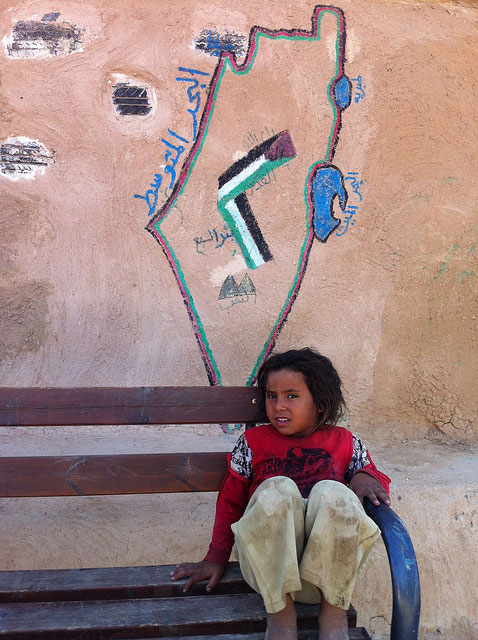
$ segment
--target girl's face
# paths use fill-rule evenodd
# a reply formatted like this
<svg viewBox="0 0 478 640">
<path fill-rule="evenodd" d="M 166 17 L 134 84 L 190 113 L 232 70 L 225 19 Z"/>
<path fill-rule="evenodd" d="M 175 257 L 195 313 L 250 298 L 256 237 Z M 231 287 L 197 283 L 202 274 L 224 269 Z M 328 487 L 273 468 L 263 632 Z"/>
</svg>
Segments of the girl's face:
<svg viewBox="0 0 478 640">
<path fill-rule="evenodd" d="M 282 369 L 268 374 L 266 382 L 266 398 L 265 405 L 268 418 L 275 429 L 282 435 L 298 437 L 303 437 L 311 434 L 316 430 L 318 421 L 318 410 L 315 404 L 313 397 L 308 388 L 303 374 L 289 369 Z"/>
</svg>

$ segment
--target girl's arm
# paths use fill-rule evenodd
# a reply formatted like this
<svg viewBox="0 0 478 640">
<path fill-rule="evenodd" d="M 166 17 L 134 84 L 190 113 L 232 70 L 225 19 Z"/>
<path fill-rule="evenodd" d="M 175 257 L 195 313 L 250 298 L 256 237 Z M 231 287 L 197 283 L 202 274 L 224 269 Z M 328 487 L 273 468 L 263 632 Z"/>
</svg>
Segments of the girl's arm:
<svg viewBox="0 0 478 640">
<path fill-rule="evenodd" d="M 250 483 L 244 478 L 238 476 L 228 471 L 219 491 L 216 507 L 216 514 L 212 538 L 208 552 L 202 562 L 192 563 L 182 563 L 176 566 L 170 576 L 173 581 L 187 577 L 188 579 L 183 590 L 185 593 L 194 583 L 209 579 L 205 589 L 210 592 L 221 578 L 227 565 L 234 542 L 234 537 L 230 525 L 238 521 L 242 516 L 248 501 L 248 492 Z"/>
<path fill-rule="evenodd" d="M 385 504 L 390 505 L 389 488 L 390 478 L 378 470 L 373 462 L 367 449 L 360 439 L 353 435 L 353 451 L 350 463 L 345 475 L 345 480 L 348 484 L 350 489 L 354 491 L 362 503 L 364 498 L 367 497 L 377 506 L 381 499 Z"/>
<path fill-rule="evenodd" d="M 381 501 L 390 506 L 390 498 L 388 492 L 383 487 L 381 483 L 368 473 L 358 471 L 352 478 L 349 484 L 349 488 L 358 496 L 362 504 L 365 497 L 371 500 L 374 505 L 378 506 Z"/>
</svg>

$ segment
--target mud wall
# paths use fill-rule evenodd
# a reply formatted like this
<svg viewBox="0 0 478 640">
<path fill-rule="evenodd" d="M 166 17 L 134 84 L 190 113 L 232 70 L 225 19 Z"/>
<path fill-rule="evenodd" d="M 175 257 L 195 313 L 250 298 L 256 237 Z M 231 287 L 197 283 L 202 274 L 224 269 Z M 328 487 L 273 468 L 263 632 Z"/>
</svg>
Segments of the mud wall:
<svg viewBox="0 0 478 640">
<path fill-rule="evenodd" d="M 311 2 L 183 0 L 179 2 L 38 2 L 3 3 L 0 14 L 1 132 L 0 184 L 1 210 L 0 368 L 2 385 L 67 385 L 252 384 L 258 365 L 270 351 L 312 344 L 334 360 L 345 382 L 348 404 L 347 424 L 408 435 L 420 433 L 464 441 L 477 440 L 477 218 L 476 50 L 478 8 L 471 3 L 345 1 L 315 8 Z"/>
</svg>

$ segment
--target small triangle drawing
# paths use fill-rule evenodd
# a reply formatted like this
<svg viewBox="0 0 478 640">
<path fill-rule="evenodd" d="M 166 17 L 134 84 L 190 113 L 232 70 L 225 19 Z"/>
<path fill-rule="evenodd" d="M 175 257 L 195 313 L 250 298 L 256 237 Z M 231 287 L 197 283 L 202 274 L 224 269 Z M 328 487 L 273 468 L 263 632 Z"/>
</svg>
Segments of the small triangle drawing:
<svg viewBox="0 0 478 640">
<path fill-rule="evenodd" d="M 246 272 L 240 284 L 237 288 L 237 295 L 256 295 L 256 289 L 252 281 Z"/>
<path fill-rule="evenodd" d="M 234 297 L 238 295 L 238 289 L 237 284 L 233 276 L 229 275 L 224 282 L 221 288 L 218 299 L 220 300 L 223 299 Z"/>
</svg>

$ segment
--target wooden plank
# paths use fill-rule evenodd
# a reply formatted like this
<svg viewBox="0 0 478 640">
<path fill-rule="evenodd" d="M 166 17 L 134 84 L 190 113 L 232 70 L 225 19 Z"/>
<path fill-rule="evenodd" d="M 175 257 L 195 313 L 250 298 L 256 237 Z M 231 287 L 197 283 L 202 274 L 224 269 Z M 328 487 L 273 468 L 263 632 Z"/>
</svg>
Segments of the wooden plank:
<svg viewBox="0 0 478 640">
<path fill-rule="evenodd" d="M 171 582 L 170 573 L 175 565 L 101 568 L 97 569 L 81 569 L 26 571 L 0 571 L 0 602 L 38 602 L 103 600 L 124 599 L 204 596 L 210 598 L 217 595 L 252 593 L 251 588 L 244 582 L 238 562 L 230 562 L 220 582 L 216 587 L 213 594 L 205 594 L 205 582 L 193 585 L 186 596 L 181 592 L 185 581 Z M 356 623 L 356 610 L 351 606 L 348 612 L 349 627 L 354 627 Z M 353 638 L 369 637 L 360 635 Z"/>
<path fill-rule="evenodd" d="M 260 633 L 240 634 L 236 633 L 230 634 L 208 635 L 195 635 L 193 640 L 264 640 L 264 632 L 258 632 Z M 371 638 L 363 627 L 348 629 L 348 636 L 349 640 L 371 640 Z M 300 630 L 298 633 L 298 640 L 317 640 L 318 634 L 317 628 L 313 629 Z M 183 637 L 176 636 L 174 637 L 169 636 L 169 640 L 187 640 Z M 143 640 L 154 640 L 151 637 Z"/>
<path fill-rule="evenodd" d="M 0 604 L 0 637 L 17 638 L 42 638 L 67 640 L 80 634 L 95 634 L 94 638 L 122 638 L 186 636 L 190 638 L 198 634 L 245 633 L 258 632 L 265 629 L 265 612 L 262 599 L 257 593 L 247 594 L 196 596 L 172 598 L 77 602 Z M 313 628 L 317 625 L 318 605 L 305 605 L 297 602 L 298 626 Z"/>
<path fill-rule="evenodd" d="M 219 452 L 199 453 L 135 454 L 122 455 L 0 458 L 0 497 L 24 497 L 71 496 L 164 493 L 214 491 L 218 490 L 227 469 L 227 453 Z"/>
<path fill-rule="evenodd" d="M 55 603 L 3 604 L 0 607 L 0 639 L 4 634 L 9 638 L 15 637 L 56 640 L 60 638 L 65 640 L 81 633 L 95 635 L 94 637 L 112 637 L 117 638 L 138 637 L 138 630 L 144 635 L 160 636 L 175 635 L 191 637 L 196 633 L 221 633 L 259 630 L 264 617 L 264 611 L 260 596 L 256 594 L 245 595 L 152 599 Z M 238 621 L 244 611 L 248 612 L 249 620 L 241 625 Z"/>
<path fill-rule="evenodd" d="M 257 395 L 257 389 L 249 387 L 141 387 L 133 388 L 99 387 L 95 388 L 0 388 L 0 425 L 14 426 L 18 425 L 31 426 L 152 424 L 179 424 L 240 423 L 255 422 L 256 405 L 253 401 Z"/>
<path fill-rule="evenodd" d="M 185 597 L 182 591 L 185 581 L 171 582 L 170 573 L 175 565 L 120 567 L 89 569 L 0 571 L 0 602 L 42 602 L 84 600 L 99 600 L 168 597 Z M 214 591 L 214 595 L 234 593 L 248 593 L 252 591 L 244 581 L 237 562 L 230 562 L 224 575 Z M 192 586 L 187 595 L 205 595 L 206 582 Z"/>
</svg>

